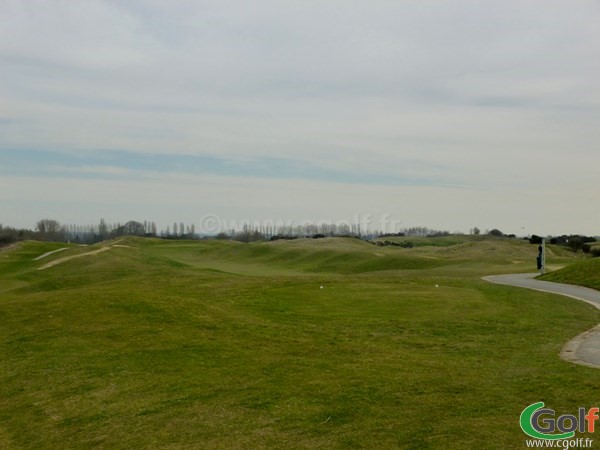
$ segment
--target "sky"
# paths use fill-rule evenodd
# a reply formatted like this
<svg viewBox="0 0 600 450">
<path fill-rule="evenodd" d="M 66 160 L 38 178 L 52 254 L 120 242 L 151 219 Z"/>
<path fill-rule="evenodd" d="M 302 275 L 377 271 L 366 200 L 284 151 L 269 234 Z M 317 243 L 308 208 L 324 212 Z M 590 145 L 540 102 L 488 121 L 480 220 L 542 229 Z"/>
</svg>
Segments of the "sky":
<svg viewBox="0 0 600 450">
<path fill-rule="evenodd" d="M 202 1 L 160 0 L 0 0 L 0 224 L 32 228 L 41 217 L 80 224 L 150 220 L 164 228 L 175 221 L 196 225 L 196 230 L 210 232 L 244 223 L 352 223 L 389 232 L 412 226 L 466 232 L 475 227 L 520 235 L 575 234 L 600 235 L 600 151 L 600 1 L 524 0 L 318 0 Z"/>
</svg>

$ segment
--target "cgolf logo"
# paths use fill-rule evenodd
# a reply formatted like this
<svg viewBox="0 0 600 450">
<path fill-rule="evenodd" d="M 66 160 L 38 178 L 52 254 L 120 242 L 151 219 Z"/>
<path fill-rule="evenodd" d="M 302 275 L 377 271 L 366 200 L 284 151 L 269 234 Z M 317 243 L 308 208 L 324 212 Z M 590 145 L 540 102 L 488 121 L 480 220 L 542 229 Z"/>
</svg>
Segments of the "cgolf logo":
<svg viewBox="0 0 600 450">
<path fill-rule="evenodd" d="M 587 410 L 581 406 L 578 410 L 577 415 L 568 414 L 562 415 L 555 419 L 555 410 L 548 408 L 544 408 L 544 402 L 539 402 L 530 405 L 523 410 L 520 416 L 520 426 L 524 433 L 533 438 L 548 440 L 565 440 L 573 437 L 576 431 L 582 433 L 586 432 L 590 433 L 594 433 L 595 427 L 595 423 L 599 418 L 600 407 L 593 407 Z"/>
</svg>

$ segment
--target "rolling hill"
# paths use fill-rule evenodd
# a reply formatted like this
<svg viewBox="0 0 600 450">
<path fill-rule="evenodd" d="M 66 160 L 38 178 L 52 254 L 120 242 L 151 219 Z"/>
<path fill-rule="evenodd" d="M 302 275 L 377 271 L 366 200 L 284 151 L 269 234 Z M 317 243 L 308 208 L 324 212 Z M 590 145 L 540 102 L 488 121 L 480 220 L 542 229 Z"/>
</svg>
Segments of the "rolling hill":
<svg viewBox="0 0 600 450">
<path fill-rule="evenodd" d="M 312 239 L 244 244 L 225 241 L 164 241 L 153 239 L 128 238 L 87 247 L 25 241 L 0 256 L 0 447 L 35 449 L 72 448 L 474 448 L 501 449 L 522 447 L 524 437 L 517 424 L 522 408 L 542 398 L 555 409 L 567 411 L 597 395 L 597 374 L 593 369 L 570 365 L 557 357 L 564 342 L 599 322 L 600 313 L 589 305 L 552 295 L 485 283 L 480 278 L 484 274 L 533 270 L 536 247 L 517 240 L 467 240 L 446 246 L 382 247 L 352 239 Z M 549 258 L 556 264 L 571 264 L 571 257 L 558 251 Z"/>
</svg>

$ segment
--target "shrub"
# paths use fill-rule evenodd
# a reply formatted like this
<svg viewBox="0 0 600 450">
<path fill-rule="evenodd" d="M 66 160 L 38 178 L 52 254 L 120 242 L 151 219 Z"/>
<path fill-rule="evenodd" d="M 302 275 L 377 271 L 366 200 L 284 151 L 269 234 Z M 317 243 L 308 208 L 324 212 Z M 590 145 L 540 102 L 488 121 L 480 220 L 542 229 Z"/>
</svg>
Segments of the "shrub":
<svg viewBox="0 0 600 450">
<path fill-rule="evenodd" d="M 14 243 L 17 240 L 15 236 L 13 235 L 0 235 L 0 246 L 2 246 Z"/>
</svg>

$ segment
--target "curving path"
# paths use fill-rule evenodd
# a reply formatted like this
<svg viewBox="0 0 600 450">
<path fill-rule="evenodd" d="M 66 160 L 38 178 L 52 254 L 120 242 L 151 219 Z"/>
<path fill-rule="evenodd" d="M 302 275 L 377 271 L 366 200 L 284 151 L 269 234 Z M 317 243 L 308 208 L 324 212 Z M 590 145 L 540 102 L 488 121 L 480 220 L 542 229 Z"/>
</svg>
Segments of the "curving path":
<svg viewBox="0 0 600 450">
<path fill-rule="evenodd" d="M 59 248 L 59 249 L 47 252 L 33 259 L 35 261 L 41 260 L 42 259 L 55 253 L 63 251 L 68 249 L 68 247 L 64 247 L 66 248 Z"/>
<path fill-rule="evenodd" d="M 534 279 L 539 273 L 527 273 L 525 274 L 520 274 L 489 276 L 483 277 L 484 280 L 493 283 L 526 288 L 566 296 L 587 302 L 600 309 L 600 291 L 580 286 L 536 280 Z M 567 343 L 561 352 L 561 358 L 567 361 L 596 368 L 600 368 L 600 324 L 590 330 L 584 332 Z"/>
<path fill-rule="evenodd" d="M 57 259 L 50 262 L 38 268 L 37 270 L 44 270 L 62 263 L 70 260 L 86 256 L 95 255 L 111 249 L 110 245 L 100 248 L 96 250 L 85 253 L 68 256 Z"/>
</svg>

